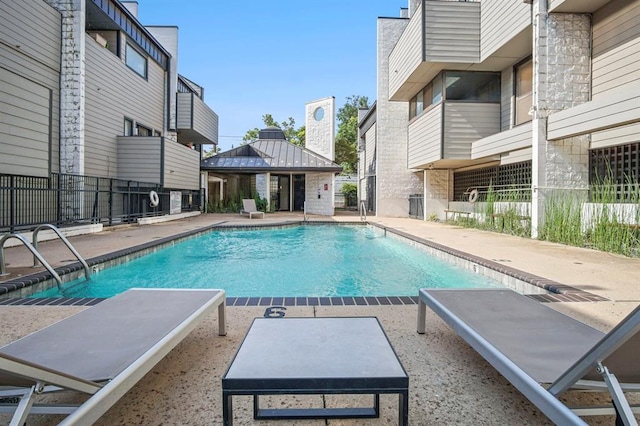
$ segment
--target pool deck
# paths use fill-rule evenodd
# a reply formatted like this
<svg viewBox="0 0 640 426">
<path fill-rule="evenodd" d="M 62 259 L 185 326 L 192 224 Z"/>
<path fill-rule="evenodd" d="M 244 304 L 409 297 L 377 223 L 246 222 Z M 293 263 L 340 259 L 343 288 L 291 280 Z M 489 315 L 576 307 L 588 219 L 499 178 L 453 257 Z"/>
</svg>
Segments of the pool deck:
<svg viewBox="0 0 640 426">
<path fill-rule="evenodd" d="M 416 334 L 417 305 L 393 305 L 389 306 L 288 306 L 286 317 L 375 316 L 379 318 L 410 378 L 409 420 L 411 425 L 472 424 L 552 424 L 434 314 L 427 310 L 427 334 Z M 640 286 L 638 282 L 640 260 L 606 253 L 443 224 L 409 219 L 368 217 L 368 221 L 531 274 L 546 278 L 602 297 L 607 300 L 595 302 L 554 302 L 547 305 L 604 331 L 608 330 L 640 303 Z M 265 315 L 265 306 L 230 306 L 227 310 L 227 337 L 217 336 L 215 315 L 207 319 L 100 419 L 98 424 L 179 425 L 217 425 L 222 423 L 222 409 L 220 380 L 253 319 Z M 270 214 L 264 219 L 249 219 L 243 216 L 206 214 L 189 218 L 149 225 L 114 227 L 99 233 L 69 237 L 70 241 L 83 257 L 90 258 L 216 224 L 242 226 L 303 220 L 300 214 Z M 0 319 L 3 325 L 0 344 L 7 343 L 85 308 L 74 306 L 0 306 Z M 397 398 L 391 394 L 381 397 L 381 418 L 361 420 L 317 420 L 295 421 L 301 425 L 384 425 L 397 423 Z M 12 276 L 0 277 L 0 281 L 31 272 L 32 257 L 24 247 L 5 248 L 7 267 Z M 261 400 L 274 406 L 330 406 L 339 398 L 315 396 L 288 396 Z M 236 425 L 277 425 L 286 423 L 274 421 L 253 421 L 250 397 L 238 397 L 233 400 Z M 40 242 L 40 252 L 55 267 L 71 263 L 73 256 L 57 241 Z M 29 425 L 55 424 L 60 418 L 31 416 Z M 589 424 L 613 424 L 613 417 L 584 417 Z M 340 214 L 328 219 L 335 222 L 358 221 L 359 216 Z M 581 399 L 599 397 L 570 395 L 570 403 L 579 403 Z M 310 221 L 327 221 L 327 217 L 311 216 Z M 0 424 L 5 424 L 7 417 L 0 414 Z M 277 341 L 274 346 L 264 350 L 277 350 Z"/>
</svg>

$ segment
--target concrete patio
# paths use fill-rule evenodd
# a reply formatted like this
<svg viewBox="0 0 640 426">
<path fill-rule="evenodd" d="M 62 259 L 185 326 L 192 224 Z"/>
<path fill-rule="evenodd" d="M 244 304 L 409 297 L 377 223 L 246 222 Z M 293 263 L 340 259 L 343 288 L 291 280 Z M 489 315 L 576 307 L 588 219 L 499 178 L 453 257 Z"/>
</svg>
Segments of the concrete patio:
<svg viewBox="0 0 640 426">
<path fill-rule="evenodd" d="M 321 306 L 287 307 L 286 316 L 378 316 L 410 378 L 409 420 L 411 425 L 471 424 L 549 424 L 548 420 L 434 314 L 427 312 L 428 330 L 423 336 L 416 333 L 417 304 L 388 306 Z M 604 331 L 608 330 L 640 303 L 640 287 L 637 283 L 640 261 L 606 253 L 419 220 L 369 217 L 370 221 L 489 260 L 581 289 L 609 299 L 601 302 L 549 303 L 552 307 Z M 243 307 L 230 306 L 227 310 L 227 337 L 218 337 L 215 316 L 209 317 L 124 397 L 111 408 L 98 424 L 111 425 L 216 425 L 222 423 L 222 409 L 220 380 L 253 319 L 265 315 L 265 306 Z M 151 225 L 118 227 L 94 234 L 71 237 L 70 241 L 85 259 L 217 223 L 251 225 L 302 220 L 302 216 L 293 214 L 270 214 L 264 219 L 250 219 L 236 215 L 204 215 Z M 69 306 L 0 306 L 0 319 L 4 325 L 0 344 L 7 343 L 85 308 Z M 397 395 L 382 395 L 381 400 L 381 418 L 361 420 L 324 420 L 296 421 L 301 425 L 368 425 L 397 424 Z M 286 396 L 261 399 L 266 406 L 332 406 L 336 404 L 357 405 L 356 397 L 317 396 L 299 397 Z M 30 272 L 32 257 L 23 247 L 5 248 L 10 278 Z M 251 397 L 235 397 L 234 402 L 235 422 L 240 425 L 279 425 L 287 422 L 253 420 Z M 41 243 L 40 250 L 54 267 L 70 263 L 71 255 L 56 241 Z M 603 404 L 611 399 L 604 395 L 578 396 L 568 395 L 569 404 L 578 404 L 592 398 L 602 397 Z M 55 424 L 61 418 L 30 416 L 29 425 Z M 614 424 L 613 416 L 584 418 L 590 424 Z M 330 219 L 337 221 L 360 220 L 357 216 L 339 215 Z M 264 351 L 279 351 L 277 341 Z M 8 423 L 8 417 L 0 415 L 0 423 Z M 321 216 L 310 220 L 327 220 Z"/>
</svg>

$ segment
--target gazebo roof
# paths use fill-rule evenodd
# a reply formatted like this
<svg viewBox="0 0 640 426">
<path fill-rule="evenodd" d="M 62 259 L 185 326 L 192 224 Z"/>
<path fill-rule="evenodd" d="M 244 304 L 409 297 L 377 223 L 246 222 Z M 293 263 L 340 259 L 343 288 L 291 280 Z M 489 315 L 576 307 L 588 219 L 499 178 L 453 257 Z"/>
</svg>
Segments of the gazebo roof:
<svg viewBox="0 0 640 426">
<path fill-rule="evenodd" d="M 342 171 L 342 167 L 334 162 L 307 149 L 294 145 L 283 139 L 261 139 L 259 140 L 227 151 L 201 161 L 201 170 L 217 172 L 252 173 L 281 172 L 333 172 L 338 173 Z"/>
</svg>

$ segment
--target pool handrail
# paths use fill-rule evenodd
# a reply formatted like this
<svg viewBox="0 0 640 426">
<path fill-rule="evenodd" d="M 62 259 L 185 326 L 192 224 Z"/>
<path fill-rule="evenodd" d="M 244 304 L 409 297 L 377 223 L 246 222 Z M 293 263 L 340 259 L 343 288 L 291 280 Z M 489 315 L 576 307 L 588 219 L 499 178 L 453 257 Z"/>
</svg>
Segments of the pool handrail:
<svg viewBox="0 0 640 426">
<path fill-rule="evenodd" d="M 37 227 L 33 230 L 32 237 L 33 245 L 37 253 L 38 245 L 38 233 L 43 229 L 49 229 L 53 231 L 67 247 L 82 265 L 84 270 L 86 280 L 89 281 L 91 273 L 88 264 L 71 244 L 68 240 L 60 231 L 57 227 L 51 224 L 42 224 Z M 42 263 L 42 260 L 34 255 L 34 267 L 36 267 L 38 262 Z"/>
<path fill-rule="evenodd" d="M 4 243 L 11 238 L 15 238 L 22 242 L 25 246 L 33 255 L 47 270 L 53 277 L 56 281 L 59 288 L 62 284 L 62 280 L 53 268 L 42 256 L 32 244 L 23 235 L 15 233 L 4 235 L 0 240 L 0 276 L 8 275 L 4 259 Z"/>
</svg>

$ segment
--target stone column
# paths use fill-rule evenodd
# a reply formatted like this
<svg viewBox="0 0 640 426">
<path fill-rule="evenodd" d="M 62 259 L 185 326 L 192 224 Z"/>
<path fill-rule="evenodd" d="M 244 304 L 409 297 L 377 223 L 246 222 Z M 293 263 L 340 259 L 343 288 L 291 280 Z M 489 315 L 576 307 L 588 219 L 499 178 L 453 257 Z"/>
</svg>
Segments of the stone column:
<svg viewBox="0 0 640 426">
<path fill-rule="evenodd" d="M 64 174 L 84 174 L 84 159 L 85 141 L 84 137 L 85 125 L 84 109 L 85 103 L 85 31 L 86 11 L 85 0 L 47 0 L 49 4 L 60 12 L 62 16 L 62 31 L 60 93 L 60 172 Z"/>
<path fill-rule="evenodd" d="M 584 196 L 588 187 L 588 157 L 589 139 L 588 135 L 561 140 L 547 141 L 547 119 L 550 114 L 587 102 L 590 98 L 590 69 L 591 55 L 590 16 L 586 14 L 548 13 L 546 0 L 535 0 L 533 6 L 533 65 L 534 71 L 532 111 L 533 115 L 532 148 L 532 238 L 537 238 L 544 223 L 545 204 L 552 194 L 573 189 L 570 193 Z"/>
</svg>

